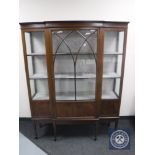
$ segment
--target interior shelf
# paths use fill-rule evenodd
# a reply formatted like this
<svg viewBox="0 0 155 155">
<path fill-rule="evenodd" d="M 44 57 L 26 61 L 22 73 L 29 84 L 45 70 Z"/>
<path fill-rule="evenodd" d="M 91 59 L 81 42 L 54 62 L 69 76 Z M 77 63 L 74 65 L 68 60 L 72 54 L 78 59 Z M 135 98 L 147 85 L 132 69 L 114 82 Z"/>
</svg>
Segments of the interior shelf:
<svg viewBox="0 0 155 155">
<path fill-rule="evenodd" d="M 49 98 L 48 94 L 45 94 L 37 93 L 33 96 L 33 100 L 49 100 Z"/>
<path fill-rule="evenodd" d="M 48 78 L 47 75 L 43 74 L 34 74 L 30 76 L 30 79 L 47 79 Z"/>
<path fill-rule="evenodd" d="M 123 55 L 123 53 L 121 52 L 113 52 L 105 51 L 104 55 Z"/>
<path fill-rule="evenodd" d="M 120 75 L 116 73 L 104 73 L 103 76 L 103 78 L 120 78 Z"/>
<path fill-rule="evenodd" d="M 62 78 L 66 79 L 64 78 L 69 79 L 74 79 L 74 74 L 55 74 L 55 79 L 64 79 Z M 90 78 L 96 78 L 96 75 L 94 74 L 89 73 L 87 74 L 78 74 L 77 72 L 76 77 L 76 78 L 81 79 L 85 78 L 83 79 Z"/>
<path fill-rule="evenodd" d="M 67 93 L 61 92 L 57 92 L 56 95 L 56 100 L 75 100 L 75 93 L 72 92 L 72 93 L 67 92 L 69 93 L 65 92 Z"/>
<path fill-rule="evenodd" d="M 92 79 L 90 78 L 96 78 L 96 74 L 93 74 L 89 73 L 87 74 L 78 74 L 76 75 L 76 79 L 90 79 L 88 78 Z M 55 79 L 74 79 L 74 74 L 55 74 Z M 30 76 L 30 79 L 46 79 L 49 77 L 47 75 L 43 74 L 34 74 Z M 103 78 L 121 78 L 119 77 L 121 76 L 116 73 L 105 73 L 107 74 L 103 74 Z"/>
<path fill-rule="evenodd" d="M 74 74 L 55 74 L 55 79 L 74 79 Z M 76 74 L 76 78 L 79 79 L 96 78 L 96 74 L 86 73 L 88 74 Z M 119 77 L 121 76 L 116 73 L 105 73 L 103 76 L 103 78 L 121 78 Z"/>
<path fill-rule="evenodd" d="M 112 91 L 108 92 L 106 92 L 102 93 L 102 99 L 118 99 L 117 95 Z"/>
<path fill-rule="evenodd" d="M 27 56 L 45 56 L 47 54 L 43 53 L 31 53 L 27 54 Z"/>
<path fill-rule="evenodd" d="M 79 100 L 95 100 L 95 91 L 94 93 L 92 92 L 79 92 L 78 94 L 77 92 L 77 96 L 76 99 Z"/>
</svg>

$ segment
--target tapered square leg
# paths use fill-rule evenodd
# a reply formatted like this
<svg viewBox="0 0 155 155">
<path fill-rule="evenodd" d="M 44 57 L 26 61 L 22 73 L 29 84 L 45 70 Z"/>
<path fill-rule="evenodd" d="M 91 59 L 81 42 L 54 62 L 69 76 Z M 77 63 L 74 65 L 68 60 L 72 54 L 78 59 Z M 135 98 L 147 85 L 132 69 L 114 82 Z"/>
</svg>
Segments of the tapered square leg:
<svg viewBox="0 0 155 155">
<path fill-rule="evenodd" d="M 34 138 L 37 139 L 38 139 L 38 135 L 37 126 L 38 123 L 35 121 L 33 121 L 34 134 Z"/>
<path fill-rule="evenodd" d="M 54 141 L 58 140 L 57 139 L 56 132 L 56 122 L 53 122 L 53 126 L 54 136 Z"/>
<path fill-rule="evenodd" d="M 118 121 L 120 120 L 116 119 L 115 122 L 115 129 L 119 128 L 118 127 Z"/>
<path fill-rule="evenodd" d="M 98 121 L 95 122 L 94 133 L 94 140 L 96 141 L 97 140 L 98 128 Z"/>
</svg>

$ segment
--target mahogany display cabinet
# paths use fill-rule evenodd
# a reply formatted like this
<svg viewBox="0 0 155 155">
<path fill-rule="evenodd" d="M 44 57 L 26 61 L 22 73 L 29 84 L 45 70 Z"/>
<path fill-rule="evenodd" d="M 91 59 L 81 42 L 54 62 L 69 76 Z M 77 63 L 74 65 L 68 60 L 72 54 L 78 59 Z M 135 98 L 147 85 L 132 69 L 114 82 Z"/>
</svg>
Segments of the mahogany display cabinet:
<svg viewBox="0 0 155 155">
<path fill-rule="evenodd" d="M 66 123 L 74 123 L 79 122 L 83 123 L 90 122 L 94 123 L 97 131 L 97 124 L 102 120 L 108 119 L 109 120 L 115 120 L 116 126 L 119 118 L 119 114 L 121 99 L 123 80 L 125 59 L 127 36 L 127 32 L 128 22 L 96 21 L 49 21 L 45 22 L 36 22 L 20 23 L 21 27 L 22 38 L 27 84 L 32 118 L 34 125 L 35 133 L 37 138 L 37 124 L 42 122 L 53 123 L 54 135 L 56 141 L 56 128 L 57 124 Z M 95 140 L 96 138 L 96 131 L 95 133 Z"/>
</svg>

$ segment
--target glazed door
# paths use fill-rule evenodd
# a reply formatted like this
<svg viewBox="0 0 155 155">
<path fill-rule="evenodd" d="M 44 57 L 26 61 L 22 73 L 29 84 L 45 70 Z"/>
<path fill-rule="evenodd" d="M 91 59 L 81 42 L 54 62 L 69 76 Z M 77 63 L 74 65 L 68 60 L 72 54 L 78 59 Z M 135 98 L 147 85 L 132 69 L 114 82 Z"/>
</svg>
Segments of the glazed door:
<svg viewBox="0 0 155 155">
<path fill-rule="evenodd" d="M 51 112 L 50 111 L 50 102 L 49 91 L 48 76 L 47 65 L 46 48 L 45 35 L 45 31 L 42 29 L 34 30 L 28 30 L 22 31 L 23 44 L 24 52 L 25 66 L 26 70 L 27 80 L 29 92 L 29 96 L 31 104 L 32 114 L 33 117 L 49 117 Z"/>
<path fill-rule="evenodd" d="M 52 52 L 52 58 L 53 70 L 54 76 L 53 76 L 55 91 L 55 101 L 57 112 L 58 117 L 68 117 L 90 116 L 94 115 L 94 109 L 96 97 L 96 72 L 97 50 L 97 36 L 98 30 L 93 28 L 87 29 L 52 29 L 50 32 L 51 36 Z"/>
<path fill-rule="evenodd" d="M 104 28 L 102 30 L 104 34 L 103 45 L 103 62 L 102 81 L 102 90 L 101 101 L 102 99 L 101 106 L 101 114 L 111 116 L 118 115 L 122 88 L 123 74 L 122 70 L 123 72 L 124 51 L 125 47 L 124 49 L 125 43 L 126 33 L 124 29 L 109 29 Z"/>
</svg>

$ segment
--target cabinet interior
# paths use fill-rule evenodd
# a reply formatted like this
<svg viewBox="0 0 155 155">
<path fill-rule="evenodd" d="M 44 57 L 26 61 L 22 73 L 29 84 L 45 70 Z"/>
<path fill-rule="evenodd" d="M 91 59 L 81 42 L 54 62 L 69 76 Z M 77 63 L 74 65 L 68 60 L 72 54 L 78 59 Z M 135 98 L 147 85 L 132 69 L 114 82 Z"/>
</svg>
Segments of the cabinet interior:
<svg viewBox="0 0 155 155">
<path fill-rule="evenodd" d="M 59 30 L 51 30 L 50 32 L 51 38 L 50 42 L 52 46 L 51 56 L 53 61 L 52 62 L 54 71 L 55 97 L 56 100 L 96 100 L 96 76 L 97 50 L 99 45 L 97 44 L 98 34 L 98 29 L 81 29 L 71 30 L 61 29 Z M 44 31 L 33 31 L 31 32 L 25 32 L 26 54 L 27 56 L 31 93 L 33 100 L 45 100 L 49 99 L 48 83 L 48 79 L 53 80 L 52 76 L 48 78 L 47 67 L 45 43 L 45 36 Z M 104 31 L 104 40 L 103 59 L 102 92 L 101 99 L 118 99 L 120 94 L 120 85 L 122 65 L 123 50 L 124 36 L 124 31 Z"/>
</svg>

